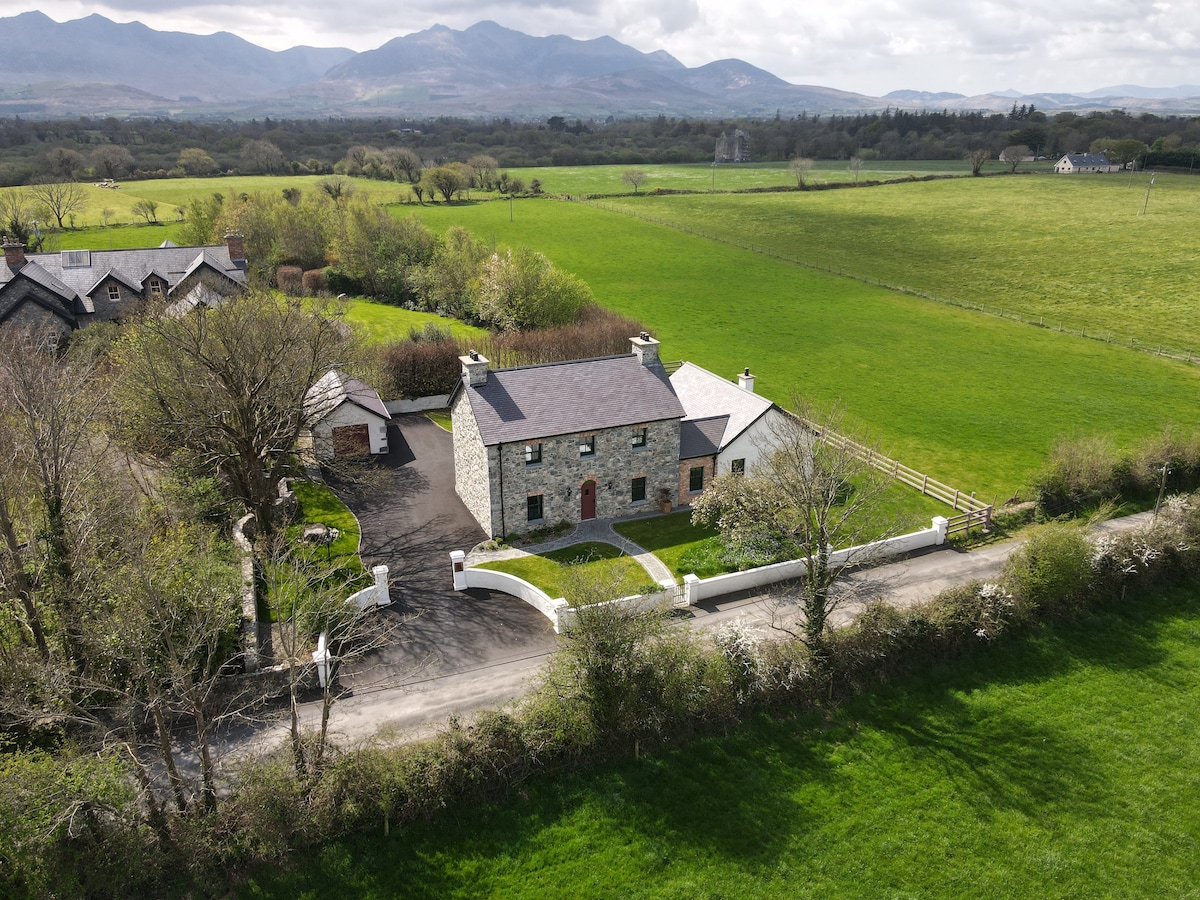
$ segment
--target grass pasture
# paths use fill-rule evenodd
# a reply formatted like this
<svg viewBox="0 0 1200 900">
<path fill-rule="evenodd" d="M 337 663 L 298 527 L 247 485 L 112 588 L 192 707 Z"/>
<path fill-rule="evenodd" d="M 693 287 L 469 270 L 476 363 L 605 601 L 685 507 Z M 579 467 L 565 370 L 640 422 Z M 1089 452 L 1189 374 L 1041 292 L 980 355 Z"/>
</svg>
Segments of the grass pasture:
<svg viewBox="0 0 1200 900">
<path fill-rule="evenodd" d="M 479 567 L 508 573 L 530 582 L 552 597 L 563 597 L 573 604 L 635 595 L 657 589 L 652 579 L 638 563 L 611 544 L 596 542 L 585 542 L 546 553 L 484 563 Z"/>
<path fill-rule="evenodd" d="M 888 685 L 845 705 L 829 720 L 760 718 L 721 736 L 576 776 L 537 780 L 498 807 L 451 809 L 440 823 L 333 843 L 297 860 L 294 872 L 253 875 L 244 896 L 263 898 L 352 894 L 357 897 L 656 898 L 957 898 L 1194 897 L 1200 878 L 1200 746 L 1197 728 L 1200 611 L 1192 588 L 981 647 L 970 656 Z"/>
<path fill-rule="evenodd" d="M 457 223 L 500 245 L 531 245 L 588 282 L 601 304 L 641 319 L 657 332 L 665 359 L 685 358 L 730 378 L 748 364 L 759 377 L 756 390 L 785 404 L 794 390 L 821 404 L 842 402 L 852 418 L 877 438 L 884 453 L 991 503 L 1021 493 L 1051 447 L 1060 439 L 1105 434 L 1120 445 L 1158 433 L 1167 422 L 1191 429 L 1200 392 L 1200 368 L 1124 348 L 932 302 L 795 264 L 771 256 L 580 203 L 534 200 L 517 202 L 510 222 L 508 204 L 486 203 L 422 208 L 423 219 L 439 229 Z M 984 185 L 1023 181 L 997 178 L 829 192 L 820 197 L 870 196 L 882 191 L 919 191 L 951 184 Z M 685 197 L 628 200 L 658 211 L 680 200 L 693 203 L 707 198 Z M 712 217 L 727 205 L 760 202 L 757 194 L 713 199 Z M 777 195 L 807 200 L 808 194 Z"/>
</svg>

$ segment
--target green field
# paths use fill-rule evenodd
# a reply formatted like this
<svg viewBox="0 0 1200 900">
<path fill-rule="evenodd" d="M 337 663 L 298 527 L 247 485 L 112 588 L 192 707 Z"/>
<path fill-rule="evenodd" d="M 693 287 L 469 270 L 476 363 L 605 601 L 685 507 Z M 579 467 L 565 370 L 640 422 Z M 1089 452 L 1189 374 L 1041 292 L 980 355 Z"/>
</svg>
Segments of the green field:
<svg viewBox="0 0 1200 900">
<path fill-rule="evenodd" d="M 499 244 L 534 246 L 589 283 L 600 303 L 645 321 L 663 342 L 664 359 L 686 358 L 727 377 L 749 365 L 758 376 L 757 390 L 783 403 L 797 390 L 818 403 L 843 402 L 851 416 L 877 437 L 885 454 L 990 502 L 1022 493 L 1054 443 L 1064 437 L 1106 435 L 1123 444 L 1157 433 L 1169 421 L 1191 430 L 1200 393 L 1200 369 L 1124 348 L 924 300 L 580 203 L 534 200 L 517 203 L 510 223 L 508 204 L 486 203 L 422 208 L 424 220 L 439 228 L 458 223 Z M 914 204 L 924 190 L 949 184 L 984 185 L 1022 182 L 1018 179 L 977 179 L 833 192 L 821 196 L 844 197 L 904 189 Z M 658 208 L 680 200 L 690 203 L 706 198 L 676 197 L 634 201 Z M 756 196 L 741 195 L 712 203 L 760 202 Z"/>
<path fill-rule="evenodd" d="M 728 735 L 580 775 L 535 781 L 500 807 L 451 809 L 438 824 L 329 844 L 296 860 L 296 872 L 252 878 L 244 896 L 266 898 L 343 894 L 363 898 L 698 898 L 972 898 L 1195 897 L 1200 878 L 1200 737 L 1197 722 L 1200 615 L 1192 591 L 1009 639 L 851 701 L 828 720 L 759 718 Z"/>
<path fill-rule="evenodd" d="M 350 299 L 348 303 L 345 316 L 346 321 L 358 327 L 367 340 L 375 344 L 406 339 L 410 329 L 421 330 L 429 324 L 451 331 L 454 337 L 466 341 L 489 334 L 486 330 L 467 325 L 457 320 L 362 299 Z"/>
</svg>

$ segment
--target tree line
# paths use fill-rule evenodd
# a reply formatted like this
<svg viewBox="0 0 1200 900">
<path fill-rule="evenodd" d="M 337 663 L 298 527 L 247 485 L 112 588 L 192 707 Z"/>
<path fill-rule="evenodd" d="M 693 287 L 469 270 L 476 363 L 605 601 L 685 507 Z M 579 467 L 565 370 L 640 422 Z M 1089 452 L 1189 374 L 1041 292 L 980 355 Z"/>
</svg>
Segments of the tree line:
<svg viewBox="0 0 1200 900">
<path fill-rule="evenodd" d="M 40 121 L 14 117 L 0 119 L 0 186 L 28 184 L 47 179 L 60 180 L 249 174 L 330 174 L 355 168 L 381 173 L 381 166 L 368 166 L 364 154 L 373 153 L 385 160 L 402 149 L 413 153 L 426 169 L 483 155 L 494 158 L 500 168 L 565 165 L 692 163 L 712 161 L 718 136 L 739 129 L 747 133 L 752 160 L 783 161 L 796 156 L 820 159 L 960 159 L 972 149 L 986 149 L 994 159 L 1008 145 L 1025 145 L 1038 155 L 1049 157 L 1087 150 L 1097 138 L 1140 141 L 1164 157 L 1150 157 L 1149 165 L 1187 165 L 1200 140 L 1200 125 L 1195 117 L 1111 111 L 1049 113 L 1016 103 L 1009 113 L 891 109 L 845 115 L 800 114 L 761 119 L 704 119 L 657 117 L 522 121 L 510 119 L 256 119 L 247 122 L 97 118 Z M 389 164 L 390 178 L 417 183 L 410 172 Z"/>
</svg>

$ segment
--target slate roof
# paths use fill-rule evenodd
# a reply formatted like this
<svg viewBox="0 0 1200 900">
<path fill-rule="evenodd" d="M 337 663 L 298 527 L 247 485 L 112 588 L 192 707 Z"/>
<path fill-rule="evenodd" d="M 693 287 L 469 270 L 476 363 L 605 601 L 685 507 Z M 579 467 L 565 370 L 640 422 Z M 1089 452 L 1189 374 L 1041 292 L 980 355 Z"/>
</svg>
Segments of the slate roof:
<svg viewBox="0 0 1200 900">
<path fill-rule="evenodd" d="M 729 420 L 729 416 L 717 416 L 706 419 L 686 419 L 681 422 L 679 459 L 683 460 L 716 455 L 721 447 L 721 439 Z"/>
<path fill-rule="evenodd" d="M 670 377 L 671 383 L 686 412 L 685 424 L 688 420 L 709 420 L 721 416 L 725 417 L 725 427 L 718 441 L 718 449 L 723 449 L 773 407 L 773 403 L 764 397 L 742 389 L 739 385 L 691 363 L 685 361 Z M 684 455 L 681 445 L 681 458 L 690 458 Z"/>
<path fill-rule="evenodd" d="M 326 416 L 344 402 L 350 402 L 386 420 L 391 418 L 379 394 L 365 383 L 338 370 L 330 370 L 308 389 L 305 396 L 305 409 L 310 422 L 315 423 Z"/>
<path fill-rule="evenodd" d="M 1064 158 L 1068 160 L 1073 167 L 1107 167 L 1111 165 L 1105 153 L 1088 153 L 1084 154 L 1065 154 Z"/>
<path fill-rule="evenodd" d="M 633 354 L 490 371 L 486 383 L 472 388 L 464 378 L 459 389 L 466 391 L 485 446 L 521 441 L 684 417 L 684 411 L 662 365 L 643 366 Z"/>
<path fill-rule="evenodd" d="M 144 249 L 90 251 L 90 264 L 85 266 L 63 266 L 63 253 L 26 253 L 26 264 L 19 271 L 70 300 L 85 298 L 106 275 L 110 274 L 128 285 L 141 285 L 152 272 L 166 280 L 169 290 L 205 263 L 239 284 L 246 284 L 246 273 L 230 259 L 227 245 L 187 247 L 166 246 Z M 17 274 L 4 263 L 0 261 L 0 289 Z"/>
</svg>

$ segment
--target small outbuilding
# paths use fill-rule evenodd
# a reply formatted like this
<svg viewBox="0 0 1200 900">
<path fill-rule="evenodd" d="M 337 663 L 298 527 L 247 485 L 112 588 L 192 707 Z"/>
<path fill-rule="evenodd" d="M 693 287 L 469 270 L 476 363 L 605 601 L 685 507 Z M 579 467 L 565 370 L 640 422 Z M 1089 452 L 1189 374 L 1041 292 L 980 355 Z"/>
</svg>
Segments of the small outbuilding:
<svg viewBox="0 0 1200 900">
<path fill-rule="evenodd" d="M 305 406 L 315 454 L 320 459 L 326 460 L 347 455 L 385 454 L 389 451 L 387 429 L 391 417 L 379 394 L 365 383 L 338 370 L 331 370 L 314 384 L 306 393 Z"/>
</svg>

